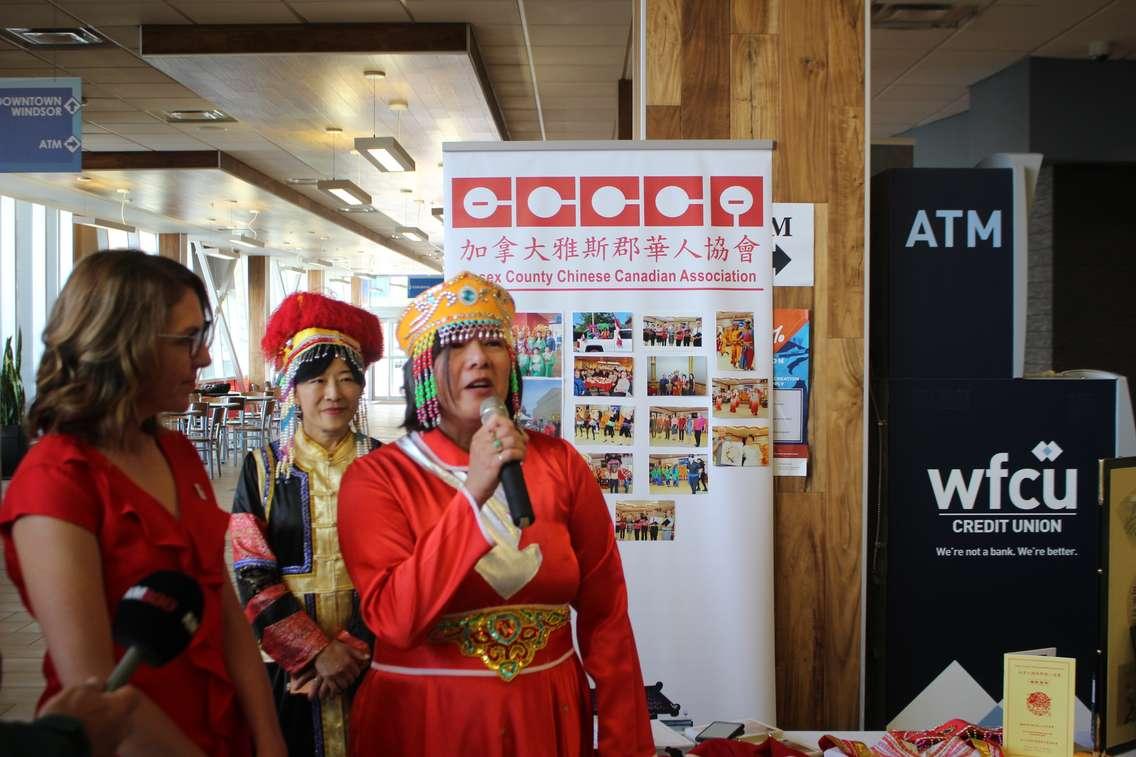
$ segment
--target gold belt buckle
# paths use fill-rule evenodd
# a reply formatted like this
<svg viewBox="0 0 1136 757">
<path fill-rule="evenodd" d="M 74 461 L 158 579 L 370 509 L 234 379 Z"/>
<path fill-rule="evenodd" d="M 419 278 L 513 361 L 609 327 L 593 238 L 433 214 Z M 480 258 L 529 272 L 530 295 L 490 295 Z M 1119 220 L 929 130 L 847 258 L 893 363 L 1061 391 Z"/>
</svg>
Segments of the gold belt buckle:
<svg viewBox="0 0 1136 757">
<path fill-rule="evenodd" d="M 537 652 L 546 646 L 552 632 L 568 624 L 570 616 L 569 606 L 499 606 L 457 615 L 443 617 L 432 630 L 429 636 L 431 642 L 457 644 L 463 656 L 479 658 L 488 669 L 495 672 L 504 681 L 509 682 L 531 663 Z"/>
</svg>

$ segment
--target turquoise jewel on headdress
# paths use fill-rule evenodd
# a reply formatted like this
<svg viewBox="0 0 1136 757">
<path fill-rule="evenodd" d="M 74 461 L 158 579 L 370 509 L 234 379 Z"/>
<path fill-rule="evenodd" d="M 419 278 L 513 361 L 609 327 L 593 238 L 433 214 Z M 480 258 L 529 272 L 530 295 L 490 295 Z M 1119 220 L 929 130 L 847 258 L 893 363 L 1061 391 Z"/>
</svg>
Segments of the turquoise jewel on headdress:
<svg viewBox="0 0 1136 757">
<path fill-rule="evenodd" d="M 467 286 L 460 289 L 459 297 L 462 302 L 467 305 L 472 305 L 477 299 L 477 293 L 473 287 Z"/>
</svg>

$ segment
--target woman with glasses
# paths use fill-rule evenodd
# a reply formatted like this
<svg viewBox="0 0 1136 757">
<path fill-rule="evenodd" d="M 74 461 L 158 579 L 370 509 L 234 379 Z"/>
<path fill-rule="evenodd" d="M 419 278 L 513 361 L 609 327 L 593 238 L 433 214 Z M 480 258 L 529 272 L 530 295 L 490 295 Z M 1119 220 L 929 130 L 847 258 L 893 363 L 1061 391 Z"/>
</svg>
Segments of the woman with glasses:
<svg viewBox="0 0 1136 757">
<path fill-rule="evenodd" d="M 361 401 L 366 368 L 382 356 L 382 331 L 378 318 L 364 310 L 314 293 L 295 293 L 284 300 L 268 321 L 261 349 L 276 364 L 282 409 L 282 428 L 279 440 L 247 454 L 236 490 L 230 529 L 233 549 L 233 565 L 245 610 L 266 659 L 278 716 L 291 755 L 314 757 L 346 754 L 351 696 L 370 659 L 372 636 L 358 615 L 358 599 L 343 563 L 338 544 L 336 499 L 342 474 L 354 460 L 380 445 L 367 435 Z"/>
<path fill-rule="evenodd" d="M 130 680 L 142 695 L 118 754 L 225 757 L 286 754 L 256 645 L 226 573 L 223 554 L 228 518 L 215 501 L 209 479 L 193 446 L 181 434 L 160 428 L 158 414 L 184 411 L 199 370 L 209 364 L 210 310 L 204 286 L 195 275 L 174 261 L 132 250 L 100 252 L 79 262 L 55 303 L 43 336 L 44 353 L 37 372 L 37 393 L 26 420 L 31 436 L 39 438 L 17 470 L 0 509 L 0 524 L 9 575 L 46 636 L 45 688 L 41 705 L 63 688 L 107 677 L 125 650 L 112 641 L 111 622 L 124 591 L 157 570 L 176 570 L 197 580 L 205 596 L 200 625 L 186 650 L 160 669 L 140 665 Z"/>
</svg>

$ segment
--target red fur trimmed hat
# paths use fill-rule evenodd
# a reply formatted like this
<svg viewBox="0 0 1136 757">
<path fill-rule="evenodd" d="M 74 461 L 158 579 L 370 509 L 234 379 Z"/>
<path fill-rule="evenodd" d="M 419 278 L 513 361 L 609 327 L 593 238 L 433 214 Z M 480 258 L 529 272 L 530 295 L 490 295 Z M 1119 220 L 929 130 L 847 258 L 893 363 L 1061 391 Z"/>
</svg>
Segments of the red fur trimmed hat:
<svg viewBox="0 0 1136 757">
<path fill-rule="evenodd" d="M 315 346 L 330 344 L 342 344 L 359 354 L 364 367 L 381 358 L 383 351 L 382 325 L 376 316 L 358 307 L 313 292 L 297 292 L 288 296 L 270 317 L 260 346 L 265 355 L 273 360 L 277 370 L 283 370 L 302 353 Z"/>
</svg>

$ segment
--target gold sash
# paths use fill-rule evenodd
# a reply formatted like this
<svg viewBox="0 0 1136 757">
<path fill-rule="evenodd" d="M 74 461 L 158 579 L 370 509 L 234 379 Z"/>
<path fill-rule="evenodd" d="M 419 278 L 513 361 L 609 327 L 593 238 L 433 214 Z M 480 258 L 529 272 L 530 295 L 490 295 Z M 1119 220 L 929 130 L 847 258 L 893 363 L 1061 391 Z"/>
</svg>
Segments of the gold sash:
<svg viewBox="0 0 1136 757">
<path fill-rule="evenodd" d="M 568 605 L 515 605 L 486 608 L 465 613 L 443 616 L 431 631 L 429 641 L 436 643 L 450 642 L 457 645 L 463 656 L 479 658 L 488 669 L 493 671 L 506 682 L 511 681 L 532 662 L 537 652 L 546 647 L 552 633 L 566 626 L 571 618 Z"/>
</svg>

